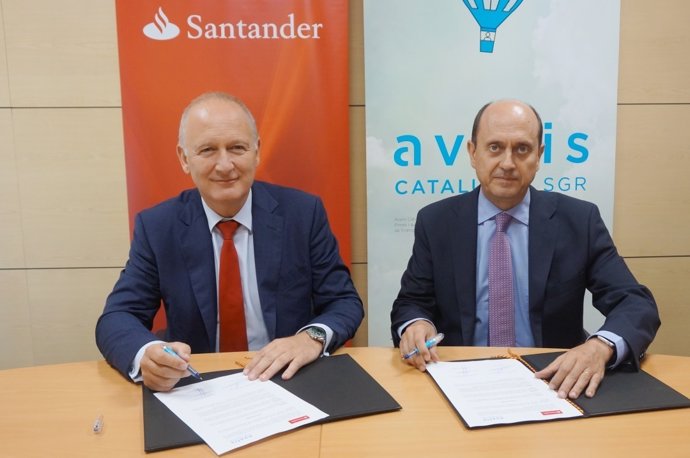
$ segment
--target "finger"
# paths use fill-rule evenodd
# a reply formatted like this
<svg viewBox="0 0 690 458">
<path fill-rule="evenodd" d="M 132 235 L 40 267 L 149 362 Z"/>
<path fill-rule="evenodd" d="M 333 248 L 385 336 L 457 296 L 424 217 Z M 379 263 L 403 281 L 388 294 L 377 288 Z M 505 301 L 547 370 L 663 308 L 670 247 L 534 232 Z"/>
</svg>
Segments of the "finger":
<svg viewBox="0 0 690 458">
<path fill-rule="evenodd" d="M 562 380 L 557 386 L 558 396 L 564 399 L 575 393 L 579 395 L 579 391 L 572 391 L 580 378 L 583 377 L 588 381 L 592 374 L 587 370 L 583 370 L 580 366 L 575 366 L 567 371 L 562 367 L 552 379 L 553 384 L 555 379 L 560 376 Z M 579 390 L 581 390 L 586 384 L 585 382 Z"/>
<path fill-rule="evenodd" d="M 574 384 L 571 389 L 568 390 L 568 397 L 572 399 L 576 399 L 589 384 L 592 377 L 591 371 L 587 367 L 579 376 Z"/>
<path fill-rule="evenodd" d="M 154 378 L 156 379 L 144 379 L 144 384 L 152 390 L 156 391 L 160 391 L 164 392 L 169 391 L 175 386 L 176 382 L 174 383 L 167 379 L 160 379 Z"/>
<path fill-rule="evenodd" d="M 422 372 L 426 371 L 426 362 L 424 358 L 419 354 L 412 358 L 411 359 L 413 363 L 413 364 L 416 368 Z"/>
<path fill-rule="evenodd" d="M 405 358 L 405 356 L 409 354 L 413 351 L 414 351 L 414 345 L 413 343 L 401 342 L 400 348 L 399 346 L 401 358 L 408 360 L 410 360 Z"/>
<path fill-rule="evenodd" d="M 282 380 L 288 380 L 302 367 L 308 362 L 311 362 L 300 358 L 294 358 L 290 363 L 282 375 Z"/>
<path fill-rule="evenodd" d="M 546 367 L 539 371 L 535 372 L 535 377 L 542 379 L 550 379 L 558 370 L 560 366 L 561 360 L 560 356 Z"/>
<path fill-rule="evenodd" d="M 282 355 L 276 359 L 260 374 L 258 378 L 262 381 L 266 381 L 270 379 L 283 368 L 286 366 L 288 362 L 293 359 L 286 355 Z"/>
<path fill-rule="evenodd" d="M 572 371 L 572 367 L 574 363 L 568 360 L 557 361 L 559 362 L 557 368 L 551 377 L 549 381 L 549 387 L 554 390 L 558 390 L 562 385 L 567 377 Z M 553 362 L 556 363 L 556 361 Z"/>
<path fill-rule="evenodd" d="M 180 378 L 178 377 L 172 377 L 172 378 L 160 376 L 152 372 L 148 371 L 146 372 L 142 371 L 142 375 L 144 384 L 148 387 L 153 390 L 160 391 L 168 391 L 176 385 Z"/>
<path fill-rule="evenodd" d="M 432 359 L 431 351 L 424 344 L 420 349 L 418 356 L 419 356 L 423 359 L 425 363 L 430 362 Z"/>
<path fill-rule="evenodd" d="M 418 334 L 415 343 L 416 347 L 418 350 L 418 354 L 425 362 L 429 362 L 431 359 L 431 354 L 429 349 L 426 345 L 426 342 L 430 337 L 425 334 Z"/>
<path fill-rule="evenodd" d="M 430 349 L 431 361 L 437 362 L 440 361 L 440 357 L 439 357 L 435 346 Z"/>
<path fill-rule="evenodd" d="M 592 377 L 589 382 L 589 384 L 585 393 L 587 397 L 592 397 L 595 395 L 598 388 L 600 384 L 603 379 L 603 374 L 596 372 Z"/>
<path fill-rule="evenodd" d="M 156 371 L 160 371 L 166 368 L 174 369 L 179 372 L 185 372 L 188 365 L 188 361 L 180 356 L 172 355 L 163 350 L 163 346 L 153 345 L 146 349 L 141 364 L 143 368 L 144 364 L 149 365 L 150 369 Z"/>
<path fill-rule="evenodd" d="M 181 358 L 188 362 L 191 357 L 191 347 L 185 343 L 179 342 L 171 342 L 168 346 L 172 348 Z"/>
<path fill-rule="evenodd" d="M 272 363 L 274 361 L 265 355 L 258 354 L 260 355 L 255 356 L 252 360 L 243 371 L 246 376 L 251 380 L 256 380 Z"/>
<path fill-rule="evenodd" d="M 185 375 L 188 363 L 181 359 L 161 351 L 160 355 L 154 352 L 150 355 L 146 355 L 142 359 L 140 367 L 143 375 L 147 373 L 163 378 L 179 378 Z"/>
</svg>

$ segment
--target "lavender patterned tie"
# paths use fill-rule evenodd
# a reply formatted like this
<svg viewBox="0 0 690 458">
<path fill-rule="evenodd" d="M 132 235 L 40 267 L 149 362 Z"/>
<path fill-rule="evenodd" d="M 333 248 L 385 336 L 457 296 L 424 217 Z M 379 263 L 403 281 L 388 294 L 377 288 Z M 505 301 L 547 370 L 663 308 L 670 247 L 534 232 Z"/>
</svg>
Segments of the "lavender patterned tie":
<svg viewBox="0 0 690 458">
<path fill-rule="evenodd" d="M 515 346 L 514 315 L 513 277 L 509 240 L 505 231 L 512 220 L 509 214 L 503 212 L 495 216 L 496 226 L 496 231 L 490 242 L 489 255 L 489 274 L 488 278 L 489 290 L 489 346 Z"/>
</svg>

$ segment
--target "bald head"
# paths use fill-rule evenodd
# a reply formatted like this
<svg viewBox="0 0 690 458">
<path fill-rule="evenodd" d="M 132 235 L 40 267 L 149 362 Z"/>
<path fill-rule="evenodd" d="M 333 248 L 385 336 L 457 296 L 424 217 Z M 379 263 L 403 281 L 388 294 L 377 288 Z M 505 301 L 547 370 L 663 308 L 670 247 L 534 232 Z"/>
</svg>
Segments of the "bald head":
<svg viewBox="0 0 690 458">
<path fill-rule="evenodd" d="M 226 102 L 240 107 L 247 117 L 248 123 L 254 135 L 255 143 L 258 141 L 258 132 L 255 120 L 251 112 L 244 102 L 237 97 L 227 93 L 221 92 L 207 92 L 197 97 L 191 101 L 183 111 L 180 121 L 178 136 L 178 146 L 185 148 L 186 134 L 190 112 L 197 108 L 202 106 L 210 101 L 217 101 Z"/>
<path fill-rule="evenodd" d="M 474 120 L 472 130 L 471 137 L 472 143 L 476 144 L 481 121 L 485 112 L 489 107 L 497 104 L 500 105 L 511 104 L 518 110 L 522 107 L 523 109 L 531 111 L 535 118 L 538 128 L 537 141 L 537 145 L 541 146 L 543 134 L 543 124 L 540 116 L 534 107 L 531 105 L 516 99 L 503 99 L 501 100 L 493 101 L 486 104 L 479 110 Z"/>
</svg>

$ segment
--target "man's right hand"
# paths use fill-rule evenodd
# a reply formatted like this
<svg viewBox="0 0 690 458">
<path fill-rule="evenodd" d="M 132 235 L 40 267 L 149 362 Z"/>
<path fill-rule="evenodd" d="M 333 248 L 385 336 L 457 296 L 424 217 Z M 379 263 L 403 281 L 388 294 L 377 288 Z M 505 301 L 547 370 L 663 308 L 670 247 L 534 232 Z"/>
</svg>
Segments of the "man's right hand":
<svg viewBox="0 0 690 458">
<path fill-rule="evenodd" d="M 439 360 L 435 347 L 428 349 L 426 346 L 426 341 L 432 338 L 437 334 L 436 330 L 432 324 L 425 320 L 418 320 L 405 328 L 402 335 L 399 347 L 402 356 L 411 352 L 416 348 L 420 350 L 414 357 L 404 360 L 407 364 L 414 366 L 421 371 L 426 371 L 426 363 Z"/>
<path fill-rule="evenodd" d="M 153 390 L 158 391 L 168 391 L 172 389 L 180 379 L 191 374 L 187 371 L 188 362 L 191 356 L 191 348 L 186 344 L 179 342 L 173 342 L 162 344 L 155 344 L 147 347 L 141 360 L 140 367 L 144 385 Z M 166 345 L 174 350 L 179 356 L 179 358 L 164 351 L 162 345 Z"/>
</svg>

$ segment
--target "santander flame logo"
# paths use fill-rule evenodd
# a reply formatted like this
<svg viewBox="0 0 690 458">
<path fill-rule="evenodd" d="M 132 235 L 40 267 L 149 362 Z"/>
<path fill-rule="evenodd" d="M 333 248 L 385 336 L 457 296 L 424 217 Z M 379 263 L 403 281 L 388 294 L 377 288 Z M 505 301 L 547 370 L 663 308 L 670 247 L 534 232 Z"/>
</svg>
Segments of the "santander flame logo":
<svg viewBox="0 0 690 458">
<path fill-rule="evenodd" d="M 143 33 L 149 38 L 156 40 L 169 40 L 178 36 L 180 32 L 180 28 L 176 25 L 170 22 L 160 6 L 154 18 L 154 22 L 147 24 L 143 29 Z"/>
</svg>

